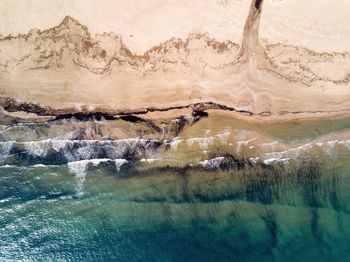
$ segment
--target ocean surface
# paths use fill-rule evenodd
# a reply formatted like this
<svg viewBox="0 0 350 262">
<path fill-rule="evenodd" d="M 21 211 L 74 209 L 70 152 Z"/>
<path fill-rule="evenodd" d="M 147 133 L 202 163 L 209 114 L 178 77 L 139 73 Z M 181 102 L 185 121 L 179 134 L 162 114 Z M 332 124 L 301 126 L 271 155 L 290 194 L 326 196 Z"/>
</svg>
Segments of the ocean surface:
<svg viewBox="0 0 350 262">
<path fill-rule="evenodd" d="M 130 133 L 124 123 L 116 124 L 124 129 L 109 128 L 110 122 L 91 120 L 87 121 L 63 120 L 47 123 L 22 123 L 3 121 L 0 132 L 0 261 L 350 261 L 350 119 L 289 122 L 277 124 L 253 124 L 220 116 L 210 116 L 183 129 L 173 137 L 162 138 L 143 135 L 127 138 L 120 132 Z"/>
</svg>

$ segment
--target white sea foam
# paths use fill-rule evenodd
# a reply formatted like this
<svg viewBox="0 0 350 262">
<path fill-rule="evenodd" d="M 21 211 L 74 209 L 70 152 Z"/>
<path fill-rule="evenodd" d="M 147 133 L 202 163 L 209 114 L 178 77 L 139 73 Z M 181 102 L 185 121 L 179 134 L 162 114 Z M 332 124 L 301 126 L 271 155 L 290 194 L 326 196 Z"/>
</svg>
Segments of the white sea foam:
<svg viewBox="0 0 350 262">
<path fill-rule="evenodd" d="M 91 159 L 89 160 L 83 160 L 71 162 L 70 161 L 67 165 L 70 172 L 76 176 L 76 190 L 78 195 L 83 195 L 84 193 L 84 186 L 86 175 L 86 170 L 89 164 L 93 164 L 91 165 L 95 166 L 99 165 L 102 162 L 107 162 L 112 160 L 108 159 Z"/>
<path fill-rule="evenodd" d="M 257 164 L 260 158 L 258 157 L 251 157 L 253 158 L 249 158 L 249 161 L 253 164 Z"/>
<path fill-rule="evenodd" d="M 338 140 L 333 140 L 335 141 L 329 141 L 326 143 L 325 144 L 324 149 L 325 147 L 326 154 L 330 155 L 330 153 L 331 155 L 336 146 L 339 142 Z"/>
<path fill-rule="evenodd" d="M 345 140 L 347 141 L 343 141 L 339 142 L 339 144 L 344 145 L 349 151 L 350 149 L 350 140 Z"/>
<path fill-rule="evenodd" d="M 338 148 L 339 144 L 343 146 L 350 151 L 350 140 L 345 140 L 341 141 L 337 140 L 331 140 L 333 141 L 315 142 L 309 143 L 301 145 L 280 151 L 264 153 L 262 156 L 263 160 L 269 162 L 273 162 L 278 159 L 280 161 L 284 161 L 285 159 L 289 160 L 291 158 L 296 158 L 304 156 L 318 156 L 320 155 L 329 156 L 337 153 L 340 148 Z"/>
<path fill-rule="evenodd" d="M 2 165 L 4 166 L 0 166 L 0 168 L 13 168 L 18 166 L 12 165 Z"/>
<path fill-rule="evenodd" d="M 4 162 L 5 161 L 13 146 L 15 142 L 16 141 L 9 141 L 5 142 L 0 142 L 0 164 Z"/>
<path fill-rule="evenodd" d="M 47 155 L 49 147 L 50 140 L 44 140 L 40 141 L 23 142 L 25 148 L 28 152 L 30 154 L 33 156 L 42 157 Z"/>
<path fill-rule="evenodd" d="M 90 143 L 82 143 L 80 147 L 76 149 L 75 154 L 81 159 L 90 159 L 95 157 L 96 151 L 94 149 L 93 145 Z"/>
<path fill-rule="evenodd" d="M 290 158 L 271 158 L 263 160 L 263 163 L 267 165 L 269 165 L 273 163 L 284 162 L 286 162 L 292 159 Z"/>
<path fill-rule="evenodd" d="M 115 159 L 114 162 L 115 160 L 116 171 L 119 172 L 121 168 L 124 164 L 128 162 L 127 160 L 123 159 Z"/>
<path fill-rule="evenodd" d="M 3 203 L 9 202 L 18 199 L 15 197 L 9 197 L 5 199 L 0 199 L 0 204 Z"/>
<path fill-rule="evenodd" d="M 23 145 L 26 151 L 31 155 L 38 157 L 46 157 L 48 153 L 52 148 L 52 153 L 56 152 L 64 155 L 65 158 L 70 162 L 88 159 L 98 158 L 99 150 L 102 149 L 101 153 L 106 153 L 106 158 L 114 159 L 123 158 L 125 154 L 131 152 L 136 155 L 139 155 L 151 153 L 152 149 L 152 143 L 159 142 L 158 140 L 150 140 L 138 138 L 129 138 L 131 139 L 111 140 L 81 140 L 49 139 L 37 141 L 23 142 L 17 142 Z M 0 142 L 0 154 L 5 155 L 9 152 L 1 149 L 1 143 L 3 147 L 8 146 L 8 143 Z M 12 142 L 12 144 L 16 142 Z"/>
<path fill-rule="evenodd" d="M 160 160 L 161 159 L 148 158 L 146 159 L 144 158 L 140 160 L 142 162 L 153 163 Z"/>
<path fill-rule="evenodd" d="M 55 139 L 51 140 L 52 147 L 56 152 L 60 152 L 61 150 L 65 148 L 69 145 L 72 145 L 74 142 L 74 140 L 62 140 Z"/>
<path fill-rule="evenodd" d="M 39 167 L 43 168 L 44 167 L 49 167 L 43 164 L 37 164 L 35 165 L 31 166 L 35 168 Z"/>
<path fill-rule="evenodd" d="M 224 159 L 224 157 L 217 157 L 212 159 L 206 160 L 199 162 L 200 165 L 207 169 L 214 169 L 219 167 L 223 161 Z"/>
<path fill-rule="evenodd" d="M 78 195 L 82 195 L 84 193 L 83 188 L 84 185 L 87 165 L 88 162 L 84 161 L 75 161 L 77 162 L 72 162 L 68 163 L 68 167 L 70 172 L 74 174 L 76 177 L 76 190 Z"/>
<path fill-rule="evenodd" d="M 184 141 L 179 138 L 181 137 L 175 137 L 170 143 L 170 147 L 173 149 L 177 149 L 178 145 Z"/>
<path fill-rule="evenodd" d="M 190 146 L 194 145 L 195 143 L 198 144 L 201 149 L 204 150 L 208 149 L 209 147 L 210 146 L 216 142 L 227 143 L 227 140 L 230 134 L 231 134 L 228 130 L 227 132 L 220 133 L 213 136 L 203 137 L 196 137 L 190 138 L 186 140 L 187 144 Z"/>
<path fill-rule="evenodd" d="M 190 146 L 191 146 L 195 143 L 197 143 L 202 150 L 204 150 L 208 149 L 209 146 L 213 144 L 214 137 L 194 137 L 196 138 L 191 138 L 187 140 L 187 144 Z"/>
</svg>

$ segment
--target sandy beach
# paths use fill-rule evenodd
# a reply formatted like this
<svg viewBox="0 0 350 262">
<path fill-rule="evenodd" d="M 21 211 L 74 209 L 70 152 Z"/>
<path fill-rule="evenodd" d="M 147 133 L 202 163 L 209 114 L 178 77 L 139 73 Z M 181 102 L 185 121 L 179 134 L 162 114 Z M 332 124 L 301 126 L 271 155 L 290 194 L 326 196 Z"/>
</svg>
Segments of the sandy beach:
<svg viewBox="0 0 350 262">
<path fill-rule="evenodd" d="M 188 3 L 167 1 L 157 9 L 140 17 L 141 21 L 151 16 L 162 20 L 171 11 L 174 17 L 164 25 L 168 31 L 161 30 L 161 24 L 148 22 L 138 27 L 139 33 L 134 33 L 133 29 L 122 24 L 115 23 L 115 33 L 103 33 L 111 20 L 97 23 L 101 26 L 97 28 L 77 13 L 76 7 L 82 5 L 77 0 L 74 5 L 61 1 L 67 16 L 61 22 L 57 22 L 62 15 L 40 20 L 40 24 L 35 24 L 30 28 L 40 27 L 23 34 L 34 19 L 36 7 L 32 5 L 33 13 L 27 17 L 28 23 L 5 29 L 4 25 L 9 24 L 11 15 L 20 12 L 27 3 L 20 2 L 18 10 L 14 4 L 5 13 L 0 31 L 3 35 L 12 34 L 0 39 L 0 73 L 1 77 L 0 96 L 16 100 L 18 104 L 31 103 L 69 112 L 82 110 L 94 112 L 97 108 L 101 111 L 134 112 L 155 108 L 170 111 L 178 107 L 185 107 L 200 103 L 217 103 L 236 112 L 244 112 L 261 120 L 306 117 L 314 118 L 347 114 L 350 109 L 350 57 L 347 48 L 339 44 L 348 42 L 346 32 L 349 21 L 345 11 L 350 6 L 347 2 L 339 0 L 337 4 L 323 1 L 307 16 L 303 13 L 307 8 L 298 8 L 293 1 L 277 1 L 265 0 L 257 9 L 254 1 L 210 1 L 202 6 L 194 0 L 190 7 L 199 7 L 197 17 L 179 20 Z M 338 16 L 327 16 L 327 27 L 323 27 L 316 15 L 320 16 L 320 12 L 326 12 L 330 4 L 342 10 Z M 282 31 L 279 21 L 283 18 L 286 24 L 298 21 L 297 28 L 305 28 L 295 35 L 292 27 L 285 26 Z M 318 37 L 333 31 L 325 47 L 325 42 L 313 37 L 312 27 L 319 29 Z M 42 13 L 47 16 L 51 4 L 44 4 Z M 137 6 L 139 13 L 149 8 L 149 4 Z M 117 9 L 126 3 L 122 1 L 111 5 Z M 203 14 L 211 10 L 209 18 L 203 23 Z M 101 10 L 96 8 L 97 19 L 102 19 Z M 155 31 L 164 33 L 158 39 Z M 196 31 L 198 22 L 204 25 Z M 92 2 L 84 7 L 91 10 Z M 307 4 L 314 7 L 316 2 L 312 1 Z M 310 34 L 305 30 L 310 27 Z M 135 16 L 136 11 L 129 14 Z M 226 19 L 227 23 L 220 21 Z"/>
</svg>

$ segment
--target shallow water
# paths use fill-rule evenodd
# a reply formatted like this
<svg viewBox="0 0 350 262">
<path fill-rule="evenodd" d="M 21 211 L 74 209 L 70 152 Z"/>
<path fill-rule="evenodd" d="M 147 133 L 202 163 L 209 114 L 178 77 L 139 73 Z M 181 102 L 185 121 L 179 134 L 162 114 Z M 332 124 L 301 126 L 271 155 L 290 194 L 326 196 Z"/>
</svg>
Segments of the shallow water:
<svg viewBox="0 0 350 262">
<path fill-rule="evenodd" d="M 254 125 L 222 118 L 208 117 L 186 128 L 176 138 L 168 139 L 162 144 L 156 140 L 117 140 L 106 137 L 81 141 L 73 137 L 63 137 L 55 127 L 4 125 L 2 133 L 0 180 L 0 261 L 230 261 L 350 261 L 350 156 L 347 141 L 349 140 L 347 118 L 332 123 L 286 123 L 282 125 Z M 88 129 L 89 123 L 78 123 Z M 62 124 L 67 130 L 71 124 Z"/>
</svg>

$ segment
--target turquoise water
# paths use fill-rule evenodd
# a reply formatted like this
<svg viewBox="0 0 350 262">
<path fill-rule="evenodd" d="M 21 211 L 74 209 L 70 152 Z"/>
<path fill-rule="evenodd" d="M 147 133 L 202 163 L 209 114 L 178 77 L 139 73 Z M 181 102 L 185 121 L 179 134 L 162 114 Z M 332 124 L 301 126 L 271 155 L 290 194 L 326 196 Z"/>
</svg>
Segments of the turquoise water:
<svg viewBox="0 0 350 262">
<path fill-rule="evenodd" d="M 0 125 L 0 261 L 350 261 L 350 147 L 348 119 L 334 121 L 302 122 L 279 124 L 251 125 L 244 122 L 221 118 L 209 117 L 188 126 L 169 141 L 160 140 L 164 133 L 159 134 L 147 125 L 118 121 L 62 121 L 46 123 L 25 123 Z M 127 139 L 128 136 L 143 138 Z"/>
<path fill-rule="evenodd" d="M 96 166 L 88 165 L 82 191 L 77 194 L 77 177 L 69 172 L 68 166 L 0 167 L 0 261 L 206 261 L 350 261 L 350 255 L 350 192 L 349 159 L 338 160 L 329 159 L 291 168 L 277 167 L 257 167 L 253 169 L 223 169 L 208 171 L 198 168 L 173 169 L 141 168 L 126 166 L 117 173 L 109 163 Z"/>
</svg>

